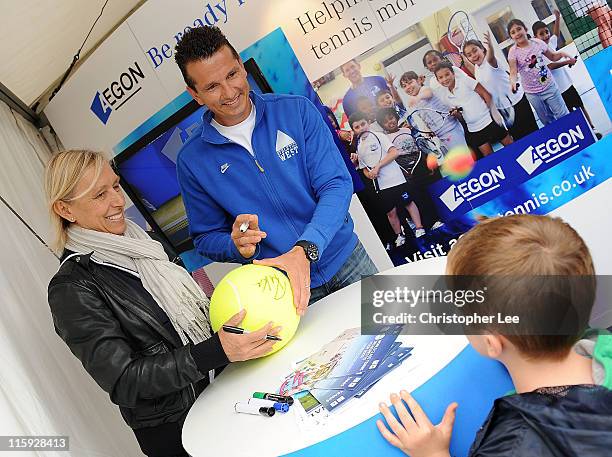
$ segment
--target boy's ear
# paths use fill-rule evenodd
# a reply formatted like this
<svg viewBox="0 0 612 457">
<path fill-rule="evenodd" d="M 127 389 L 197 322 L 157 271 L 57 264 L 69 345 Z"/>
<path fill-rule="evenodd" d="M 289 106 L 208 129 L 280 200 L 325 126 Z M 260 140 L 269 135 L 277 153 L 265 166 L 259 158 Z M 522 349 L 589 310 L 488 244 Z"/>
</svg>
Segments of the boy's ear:
<svg viewBox="0 0 612 457">
<path fill-rule="evenodd" d="M 484 337 L 486 355 L 491 358 L 498 359 L 501 355 L 504 349 L 505 344 L 508 340 L 504 340 L 501 336 L 493 334 L 485 334 Z"/>
</svg>

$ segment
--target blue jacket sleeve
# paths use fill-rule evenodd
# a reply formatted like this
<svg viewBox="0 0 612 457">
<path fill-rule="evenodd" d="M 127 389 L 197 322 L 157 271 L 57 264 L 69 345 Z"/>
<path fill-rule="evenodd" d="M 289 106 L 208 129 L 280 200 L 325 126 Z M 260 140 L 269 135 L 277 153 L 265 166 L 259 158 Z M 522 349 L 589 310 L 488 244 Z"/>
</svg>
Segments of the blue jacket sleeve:
<svg viewBox="0 0 612 457">
<path fill-rule="evenodd" d="M 305 158 L 311 185 L 317 201 L 316 207 L 313 215 L 299 239 L 310 241 L 317 245 L 320 254 L 322 254 L 344 222 L 347 216 L 353 189 L 352 180 L 344 162 L 322 117 L 312 102 L 304 99 L 302 107 L 302 119 L 306 151 Z"/>
<path fill-rule="evenodd" d="M 180 156 L 177 162 L 177 172 L 179 185 L 189 224 L 189 230 L 197 253 L 215 261 L 245 263 L 249 261 L 240 254 L 231 238 L 231 229 L 234 221 L 210 196 L 195 177 L 188 165 Z"/>
</svg>

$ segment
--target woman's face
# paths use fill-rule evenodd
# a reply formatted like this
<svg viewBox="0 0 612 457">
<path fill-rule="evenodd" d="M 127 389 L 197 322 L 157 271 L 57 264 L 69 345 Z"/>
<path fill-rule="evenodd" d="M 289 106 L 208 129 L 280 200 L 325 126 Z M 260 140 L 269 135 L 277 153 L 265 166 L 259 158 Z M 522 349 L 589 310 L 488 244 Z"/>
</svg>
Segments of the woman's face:
<svg viewBox="0 0 612 457">
<path fill-rule="evenodd" d="M 442 60 L 437 54 L 431 53 L 426 56 L 425 61 L 426 67 L 430 72 L 434 71 L 436 67 Z"/>
<path fill-rule="evenodd" d="M 464 55 L 472 64 L 476 65 L 480 65 L 484 62 L 485 56 L 485 51 L 478 46 L 470 44 L 464 48 Z"/>
<path fill-rule="evenodd" d="M 124 211 L 125 203 L 123 192 L 119 184 L 119 178 L 114 172 L 108 163 L 105 163 L 100 175 L 91 189 L 79 198 L 68 202 L 57 202 L 56 209 L 59 215 L 83 228 L 112 234 L 121 235 L 125 232 L 126 224 Z M 74 195 L 80 195 L 90 186 L 94 176 L 94 168 L 90 167 L 83 176 L 75 188 Z"/>
</svg>

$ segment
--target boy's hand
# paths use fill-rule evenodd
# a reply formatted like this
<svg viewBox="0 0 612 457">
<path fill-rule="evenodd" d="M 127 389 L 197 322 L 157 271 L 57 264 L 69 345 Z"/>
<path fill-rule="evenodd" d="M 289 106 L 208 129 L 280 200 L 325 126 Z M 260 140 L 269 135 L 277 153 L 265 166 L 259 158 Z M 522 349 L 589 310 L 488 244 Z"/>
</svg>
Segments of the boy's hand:
<svg viewBox="0 0 612 457">
<path fill-rule="evenodd" d="M 377 426 L 380 432 L 389 443 L 412 457 L 449 457 L 449 445 L 457 406 L 457 402 L 449 405 L 440 423 L 435 427 L 420 406 L 407 391 L 402 390 L 399 397 L 396 393 L 390 395 L 391 402 L 395 408 L 400 421 L 397 420 L 385 403 L 378 405 L 391 431 L 387 429 L 382 420 L 377 420 Z M 406 402 L 412 414 L 410 414 L 401 399 Z"/>
</svg>

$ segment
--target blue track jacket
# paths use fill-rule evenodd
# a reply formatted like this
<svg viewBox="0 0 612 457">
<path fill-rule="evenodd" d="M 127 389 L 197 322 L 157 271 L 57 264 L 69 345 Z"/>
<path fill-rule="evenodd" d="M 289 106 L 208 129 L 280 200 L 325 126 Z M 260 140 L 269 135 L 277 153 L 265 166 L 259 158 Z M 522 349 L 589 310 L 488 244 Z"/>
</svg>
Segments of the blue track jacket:
<svg viewBox="0 0 612 457">
<path fill-rule="evenodd" d="M 290 250 L 299 239 L 316 243 L 320 254 L 319 261 L 311 265 L 311 286 L 316 287 L 328 282 L 347 260 L 358 242 L 348 210 L 353 190 L 352 180 L 329 131 L 316 107 L 306 98 L 299 96 L 270 94 L 260 95 L 251 92 L 250 96 L 256 108 L 256 121 L 252 141 L 255 158 L 244 148 L 221 135 L 210 123 L 213 115 L 211 111 L 204 112 L 202 125 L 197 128 L 183 146 L 177 158 L 178 179 L 187 213 L 191 233 L 197 252 L 216 261 L 246 263 L 251 260 L 242 257 L 230 237 L 232 224 L 238 214 L 258 214 L 260 228 L 268 234 L 261 242 L 254 258 L 261 259 L 279 256 Z"/>
</svg>

